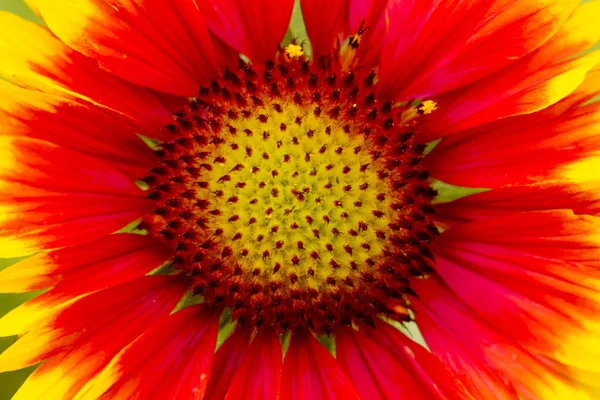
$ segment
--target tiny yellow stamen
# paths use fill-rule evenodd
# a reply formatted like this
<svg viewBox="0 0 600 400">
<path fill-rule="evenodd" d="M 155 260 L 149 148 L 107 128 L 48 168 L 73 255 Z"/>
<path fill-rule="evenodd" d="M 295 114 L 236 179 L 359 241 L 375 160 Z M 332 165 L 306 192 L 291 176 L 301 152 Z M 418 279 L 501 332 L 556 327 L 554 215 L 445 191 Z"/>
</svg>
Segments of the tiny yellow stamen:
<svg viewBox="0 0 600 400">
<path fill-rule="evenodd" d="M 437 110 L 438 107 L 436 102 L 432 100 L 426 100 L 421 104 L 420 108 L 423 112 L 423 114 L 429 114 L 436 110 Z"/>
<path fill-rule="evenodd" d="M 285 52 L 287 56 L 291 59 L 298 59 L 305 54 L 301 46 L 294 44 L 290 44 L 285 48 Z"/>
</svg>

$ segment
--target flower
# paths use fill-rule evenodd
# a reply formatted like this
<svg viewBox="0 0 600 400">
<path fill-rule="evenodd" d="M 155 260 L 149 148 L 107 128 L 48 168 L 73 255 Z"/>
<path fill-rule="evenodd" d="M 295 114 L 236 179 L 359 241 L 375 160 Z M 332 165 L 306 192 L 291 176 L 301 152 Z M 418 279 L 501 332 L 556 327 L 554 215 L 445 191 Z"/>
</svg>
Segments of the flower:
<svg viewBox="0 0 600 400">
<path fill-rule="evenodd" d="M 238 398 L 283 399 L 591 399 L 599 397 L 600 231 L 598 185 L 599 53 L 586 51 L 599 41 L 600 2 L 566 1 L 300 0 L 308 41 L 296 36 L 281 45 L 292 15 L 294 0 L 63 1 L 29 0 L 49 29 L 0 13 L 0 86 L 0 223 L 0 245 L 3 257 L 31 256 L 0 272 L 0 289 L 6 293 L 49 289 L 0 319 L 0 334 L 20 337 L 0 358 L 3 372 L 42 363 L 17 392 L 14 399 L 202 399 Z"/>
</svg>

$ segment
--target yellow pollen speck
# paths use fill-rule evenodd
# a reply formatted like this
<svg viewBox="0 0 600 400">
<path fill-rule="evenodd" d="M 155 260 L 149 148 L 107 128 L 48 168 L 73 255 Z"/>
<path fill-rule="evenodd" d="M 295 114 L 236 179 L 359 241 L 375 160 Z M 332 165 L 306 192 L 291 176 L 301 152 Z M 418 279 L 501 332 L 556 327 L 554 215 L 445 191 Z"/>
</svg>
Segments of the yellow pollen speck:
<svg viewBox="0 0 600 400">
<path fill-rule="evenodd" d="M 424 100 L 420 107 L 424 114 L 429 114 L 436 110 L 437 110 L 438 107 L 436 102 L 432 100 Z"/>
<path fill-rule="evenodd" d="M 301 46 L 294 44 L 290 44 L 285 48 L 285 52 L 288 57 L 292 59 L 297 59 L 303 56 L 304 52 Z"/>
</svg>

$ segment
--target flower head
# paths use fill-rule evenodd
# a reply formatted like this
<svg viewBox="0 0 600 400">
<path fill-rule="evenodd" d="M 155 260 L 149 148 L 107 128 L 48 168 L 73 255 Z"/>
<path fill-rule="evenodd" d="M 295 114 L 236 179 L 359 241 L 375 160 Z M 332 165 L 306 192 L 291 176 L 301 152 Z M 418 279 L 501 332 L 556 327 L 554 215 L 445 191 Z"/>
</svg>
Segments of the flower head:
<svg viewBox="0 0 600 400">
<path fill-rule="evenodd" d="M 67 7 L 45 0 L 31 2 L 49 29 L 0 13 L 0 76 L 2 130 L 0 137 L 0 244 L 4 257 L 27 257 L 0 273 L 0 291 L 15 292 L 49 289 L 0 319 L 0 335 L 19 335 L 18 341 L 0 356 L 2 371 L 42 363 L 17 392 L 15 399 L 59 398 L 296 399 L 328 398 L 519 399 L 592 399 L 600 393 L 597 382 L 600 230 L 596 170 L 599 164 L 598 53 L 586 51 L 600 39 L 593 23 L 600 13 L 599 2 L 557 1 L 514 2 L 497 0 L 465 1 L 294 1 L 71 1 Z M 293 11 L 304 18 L 307 41 L 294 31 L 284 39 Z"/>
</svg>

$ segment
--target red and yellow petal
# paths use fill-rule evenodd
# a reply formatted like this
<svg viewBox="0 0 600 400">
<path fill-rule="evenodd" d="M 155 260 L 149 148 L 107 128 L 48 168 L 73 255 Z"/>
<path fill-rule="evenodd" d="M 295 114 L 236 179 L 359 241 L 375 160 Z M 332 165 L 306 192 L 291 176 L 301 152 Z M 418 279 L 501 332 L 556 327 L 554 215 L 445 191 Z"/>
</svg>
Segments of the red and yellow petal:
<svg viewBox="0 0 600 400">
<path fill-rule="evenodd" d="M 54 293 L 63 293 L 71 295 L 77 295 L 116 285 L 142 276 L 156 268 L 169 258 L 169 252 L 167 248 L 150 236 L 133 234 L 114 234 L 86 243 L 48 252 L 41 252 L 0 271 L 0 292 L 23 292 L 55 287 Z"/>
<path fill-rule="evenodd" d="M 413 304 L 421 332 L 433 352 L 458 374 L 463 374 L 466 385 L 484 398 L 518 399 L 533 400 L 559 400 L 563 399 L 592 400 L 599 394 L 596 374 L 594 382 L 591 376 L 585 375 L 576 370 L 557 365 L 551 360 L 536 355 L 521 347 L 515 342 L 492 329 L 486 322 L 471 311 L 468 305 L 462 302 L 451 292 L 435 279 L 428 279 L 415 283 L 415 290 L 419 291 L 420 299 Z"/>
<path fill-rule="evenodd" d="M 157 325 L 121 351 L 98 375 L 88 382 L 74 398 L 78 400 L 93 399 L 202 399 L 208 380 L 217 336 L 219 316 L 218 312 L 204 310 L 202 306 L 192 306 L 177 312 Z"/>
<path fill-rule="evenodd" d="M 556 32 L 580 2 L 576 0 L 567 1 L 541 0 L 523 2 L 507 0 L 488 0 L 440 1 L 426 0 L 422 1 L 403 1 L 393 2 L 388 6 L 387 17 L 388 32 L 380 64 L 381 89 L 398 99 L 429 98 L 438 94 L 467 85 L 488 76 L 538 48 Z"/>
<path fill-rule="evenodd" d="M 587 75 L 584 82 L 572 93 L 561 101 L 546 109 L 532 114 L 513 117 L 496 121 L 454 134 L 441 141 L 426 159 L 427 167 L 435 177 L 449 183 L 462 186 L 493 188 L 537 183 L 561 178 L 562 169 L 570 164 L 599 154 L 600 138 L 598 131 L 600 124 L 600 102 L 589 102 L 600 90 L 600 71 L 597 67 Z"/>
<path fill-rule="evenodd" d="M 36 24 L 29 22 L 9 13 L 0 12 L 0 74 L 17 85 L 57 95 L 104 108 L 132 121 L 146 136 L 162 138 L 169 137 L 160 128 L 172 121 L 172 114 L 168 107 L 171 101 L 168 97 L 128 83 L 100 69 L 96 63 L 67 46 L 46 29 Z"/>
<path fill-rule="evenodd" d="M 41 250 L 73 245 L 98 238 L 114 232 L 151 210 L 152 202 L 145 199 L 142 191 L 124 174 L 117 168 L 104 160 L 67 149 L 40 140 L 0 136 L 0 243 L 4 257 L 13 257 L 25 255 Z"/>
<path fill-rule="evenodd" d="M 359 399 L 358 395 L 351 382 L 333 356 L 307 331 L 297 331 L 292 334 L 289 347 L 286 354 L 284 363 L 280 397 L 281 400 L 320 399 L 324 400 L 341 399 Z"/>
<path fill-rule="evenodd" d="M 600 179 L 597 172 L 600 170 L 600 156 L 595 156 L 576 161 L 563 167 L 560 171 L 557 171 L 557 179 L 573 183 L 578 188 L 583 191 L 587 191 L 591 195 L 598 195 L 600 192 Z"/>
<path fill-rule="evenodd" d="M 0 81 L 0 136 L 28 137 L 48 141 L 63 147 L 72 149 L 104 159 L 108 162 L 113 163 L 134 180 L 144 175 L 156 162 L 156 158 L 150 148 L 139 138 L 136 126 L 107 110 L 90 104 L 86 105 L 62 96 L 19 87 L 5 81 Z"/>
<path fill-rule="evenodd" d="M 440 106 L 425 125 L 419 139 L 425 142 L 482 124 L 512 116 L 532 113 L 544 109 L 559 101 L 573 91 L 584 79 L 587 74 L 600 60 L 600 53 L 594 52 L 577 58 L 552 64 L 533 70 L 523 65 L 498 73 L 496 77 L 485 82 L 480 82 L 465 89 L 450 93 L 436 100 Z M 528 78 L 522 80 L 523 75 Z"/>
<path fill-rule="evenodd" d="M 240 364 L 231 382 L 227 391 L 226 398 L 237 399 L 243 398 L 249 400 L 274 400 L 278 398 L 280 384 L 282 371 L 282 352 L 279 337 L 275 332 L 266 328 L 259 330 L 248 350 L 246 355 Z"/>
<path fill-rule="evenodd" d="M 150 1 L 135 2 L 126 0 L 114 1 L 110 4 L 95 0 L 71 1 L 59 8 L 52 0 L 37 0 L 37 5 L 43 18 L 53 32 L 64 42 L 74 49 L 96 60 L 102 68 L 130 82 L 167 93 L 184 96 L 195 95 L 200 84 L 210 79 L 218 70 L 215 60 L 215 50 L 204 18 L 195 1 L 183 0 L 173 4 Z"/>
<path fill-rule="evenodd" d="M 600 60 L 600 54 L 596 52 L 583 55 L 577 55 L 589 48 L 590 43 L 596 43 L 600 38 L 598 30 L 577 28 L 581 26 L 593 26 L 596 19 L 600 18 L 600 4 L 595 2 L 585 4 L 578 9 L 555 35 L 539 49 L 496 73 L 488 79 L 481 80 L 467 87 L 447 93 L 435 98 L 439 106 L 424 126 L 419 140 L 428 141 L 495 120 L 512 116 L 533 113 L 558 102 L 575 90 L 584 81 L 586 74 L 596 66 Z"/>
<path fill-rule="evenodd" d="M 294 0 L 206 0 L 197 4 L 206 19 L 209 28 L 214 35 L 234 49 L 250 58 L 255 63 L 274 57 L 287 30 L 291 19 L 294 4 Z"/>
<path fill-rule="evenodd" d="M 565 166 L 598 154 L 600 143 L 600 136 L 597 130 L 600 125 L 600 103 L 596 102 L 584 106 L 571 108 L 561 114 L 550 116 L 543 112 L 496 121 L 480 126 L 476 129 L 458 133 L 441 142 L 439 148 L 434 149 L 427 162 L 431 169 L 432 175 L 441 180 L 459 186 L 496 188 L 505 186 L 529 184 L 557 179 Z"/>
<path fill-rule="evenodd" d="M 48 291 L 22 304 L 8 312 L 0 318 L 0 336 L 10 336 L 23 334 L 41 325 L 45 321 L 50 320 L 81 297 L 76 295 L 67 295 L 63 293 L 55 293 Z"/>
<path fill-rule="evenodd" d="M 418 400 L 446 399 L 472 399 L 460 381 L 455 377 L 427 350 L 411 340 L 404 334 L 385 323 L 378 323 L 376 329 L 364 327 L 359 331 L 348 329 L 336 333 L 336 353 L 338 361 L 352 381 L 362 399 L 388 399 L 392 398 Z"/>
<path fill-rule="evenodd" d="M 576 214 L 585 214 L 598 215 L 600 211 L 600 200 L 598 196 L 598 191 L 591 190 L 582 185 L 563 181 L 553 181 L 540 183 L 510 187 L 505 187 L 467 196 L 451 202 L 436 205 L 436 220 L 448 225 L 477 220 L 484 220 L 506 216 L 517 213 L 532 211 L 543 211 L 559 209 L 570 209 Z"/>
<path fill-rule="evenodd" d="M 23 336 L 0 356 L 1 364 L 4 370 L 17 369 L 46 360 L 28 379 L 13 398 L 30 400 L 46 398 L 49 392 L 56 398 L 72 398 L 83 385 L 103 368 L 121 349 L 162 319 L 167 317 L 187 289 L 187 280 L 176 276 L 154 276 L 145 277 L 88 295 L 73 302 Z"/>
<path fill-rule="evenodd" d="M 118 234 L 100 238 L 94 241 L 49 252 L 41 252 L 12 266 L 0 271 L 0 291 L 13 292 L 42 289 L 55 286 L 52 290 L 38 296 L 10 311 L 0 319 L 0 336 L 7 336 L 21 334 L 29 331 L 45 321 L 51 319 L 82 296 L 87 293 L 107 288 L 136 279 L 162 264 L 168 257 L 167 249 L 148 236 L 128 234 Z"/>
<path fill-rule="evenodd" d="M 454 225 L 435 242 L 433 250 L 436 256 L 436 270 L 461 299 L 499 331 L 540 354 L 553 359 L 556 351 L 566 345 L 579 347 L 578 342 L 568 343 L 569 338 L 598 335 L 596 319 L 600 308 L 600 218 L 578 215 L 566 210 L 554 210 L 504 215 L 474 222 Z M 600 354 L 590 349 L 587 354 Z M 586 365 L 576 365 L 582 368 Z"/>
</svg>

